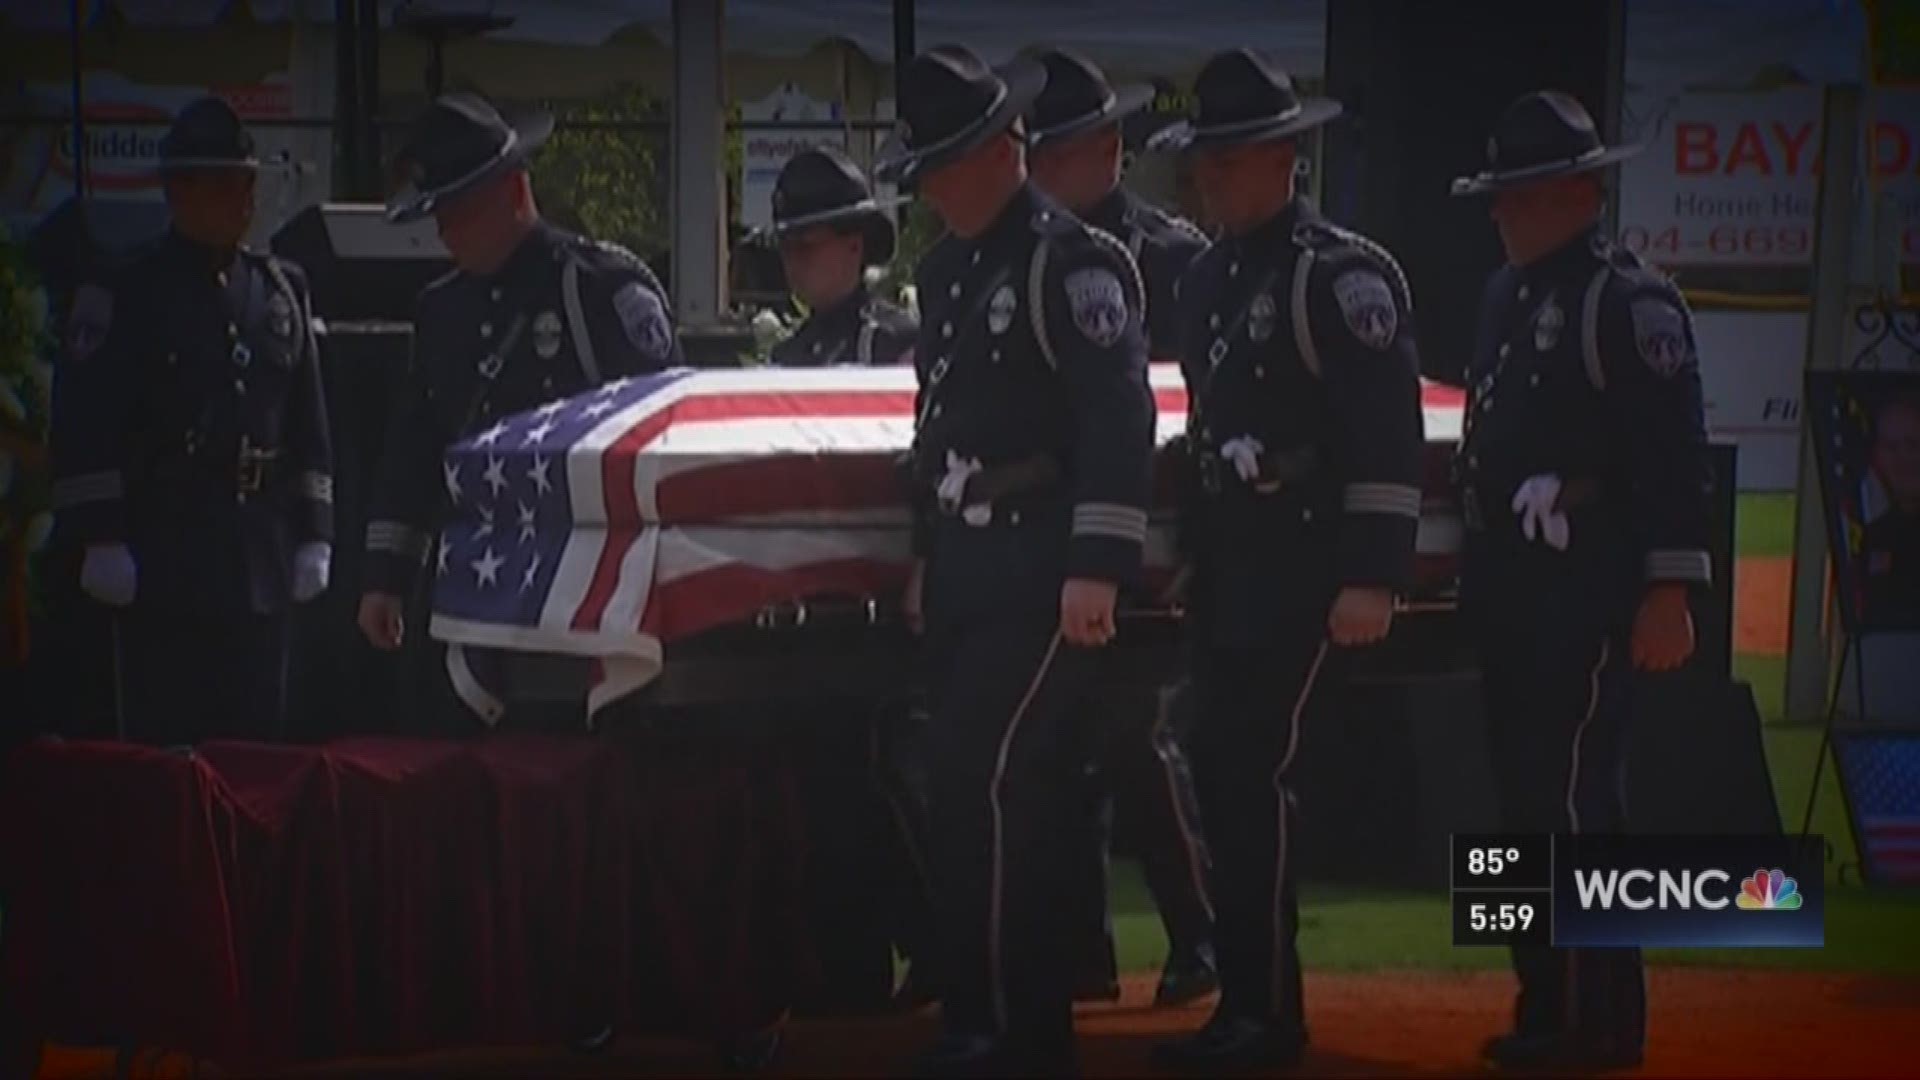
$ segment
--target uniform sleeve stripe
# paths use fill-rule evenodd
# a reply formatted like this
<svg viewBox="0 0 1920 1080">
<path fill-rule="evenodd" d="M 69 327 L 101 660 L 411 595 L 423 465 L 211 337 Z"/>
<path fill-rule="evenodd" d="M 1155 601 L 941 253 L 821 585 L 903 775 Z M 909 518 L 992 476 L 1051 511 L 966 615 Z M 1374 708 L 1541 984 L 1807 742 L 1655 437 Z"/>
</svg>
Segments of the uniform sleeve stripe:
<svg viewBox="0 0 1920 1080">
<path fill-rule="evenodd" d="M 1147 530 L 1147 513 L 1140 509 L 1120 504 L 1086 503 L 1075 507 L 1072 532 L 1077 536 L 1104 536 L 1133 541 L 1144 541 Z"/>
<path fill-rule="evenodd" d="M 1648 553 L 1645 561 L 1648 580 L 1710 583 L 1712 577 L 1710 556 L 1705 550 L 1656 550 Z"/>
<path fill-rule="evenodd" d="M 93 503 L 120 500 L 124 494 L 122 476 L 116 469 L 64 478 L 54 483 L 52 495 L 55 509 L 65 509 Z"/>
<path fill-rule="evenodd" d="M 1346 512 L 1394 515 L 1415 518 L 1419 517 L 1422 498 L 1421 489 L 1412 485 L 1378 482 L 1358 482 L 1346 485 L 1343 498 L 1343 507 Z"/>
<path fill-rule="evenodd" d="M 300 494 L 310 501 L 331 505 L 333 501 L 333 478 L 325 473 L 309 471 L 301 474 L 299 482 Z"/>
<path fill-rule="evenodd" d="M 404 524 L 390 521 L 373 521 L 367 526 L 366 545 L 368 552 L 379 552 L 424 559 L 427 549 L 427 539 L 422 533 Z"/>
</svg>

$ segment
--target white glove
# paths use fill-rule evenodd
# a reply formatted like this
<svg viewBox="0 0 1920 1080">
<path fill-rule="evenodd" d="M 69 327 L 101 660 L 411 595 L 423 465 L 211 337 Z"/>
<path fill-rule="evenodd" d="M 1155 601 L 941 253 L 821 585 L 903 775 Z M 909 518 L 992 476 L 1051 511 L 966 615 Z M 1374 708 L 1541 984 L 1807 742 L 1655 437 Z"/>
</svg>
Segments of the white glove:
<svg viewBox="0 0 1920 1080">
<path fill-rule="evenodd" d="M 962 459 L 954 451 L 949 451 L 947 457 L 947 472 L 937 487 L 937 497 L 942 508 L 950 513 L 960 509 L 967 484 L 972 476 L 982 470 L 982 463 L 977 459 Z"/>
<path fill-rule="evenodd" d="M 296 603 L 304 603 L 311 600 L 327 589 L 330 579 L 331 545 L 323 541 L 304 542 L 297 548 L 294 556 L 292 594 Z"/>
<path fill-rule="evenodd" d="M 1242 436 L 1231 440 L 1221 446 L 1220 455 L 1233 463 L 1237 473 L 1242 481 L 1251 484 L 1257 481 L 1261 473 L 1260 459 L 1264 452 L 1264 446 L 1260 441 L 1249 436 Z"/>
<path fill-rule="evenodd" d="M 1519 516 L 1523 535 L 1530 541 L 1541 539 L 1556 550 L 1565 551 L 1570 543 L 1570 524 L 1564 512 L 1555 508 L 1561 492 L 1562 482 L 1557 475 L 1543 474 L 1528 479 L 1517 489 L 1510 507 Z"/>
<path fill-rule="evenodd" d="M 133 602 L 137 587 L 137 569 L 129 548 L 123 544 L 90 545 L 86 550 L 80 577 L 81 586 L 90 597 L 103 604 L 115 607 L 125 607 Z"/>
</svg>

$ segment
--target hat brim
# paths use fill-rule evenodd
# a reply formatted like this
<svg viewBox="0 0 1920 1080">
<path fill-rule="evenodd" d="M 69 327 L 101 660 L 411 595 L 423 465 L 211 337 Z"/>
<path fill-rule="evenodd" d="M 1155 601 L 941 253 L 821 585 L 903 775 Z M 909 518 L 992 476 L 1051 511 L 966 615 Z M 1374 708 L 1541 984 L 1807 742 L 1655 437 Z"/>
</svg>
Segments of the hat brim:
<svg viewBox="0 0 1920 1080">
<path fill-rule="evenodd" d="M 1144 109 L 1154 98 L 1156 90 L 1149 84 L 1133 84 L 1115 90 L 1110 100 L 1102 108 L 1042 129 L 1031 130 L 1027 135 L 1028 148 L 1036 148 L 1048 142 L 1057 142 L 1122 120 Z"/>
<path fill-rule="evenodd" d="M 417 221 L 432 214 L 440 205 L 525 162 L 553 133 L 554 119 L 551 114 L 539 112 L 511 125 L 512 137 L 490 160 L 450 182 L 426 189 L 409 187 L 394 195 L 386 204 L 385 219 L 396 224 Z"/>
<path fill-rule="evenodd" d="M 1200 125 L 1191 120 L 1177 122 L 1155 134 L 1148 142 L 1148 149 L 1157 152 L 1181 152 L 1273 141 L 1292 137 L 1323 125 L 1341 116 L 1345 110 L 1340 102 L 1326 98 L 1309 98 L 1302 101 L 1298 110 L 1290 114 L 1220 125 Z"/>
<path fill-rule="evenodd" d="M 1551 162 L 1525 168 L 1500 172 L 1485 171 L 1472 176 L 1456 178 L 1452 183 L 1450 193 L 1454 196 L 1472 196 L 1520 187 L 1546 180 L 1598 170 L 1618 163 L 1639 153 L 1644 149 L 1643 143 L 1616 147 L 1602 147 L 1600 152 L 1573 159 Z"/>
<path fill-rule="evenodd" d="M 995 107 L 964 130 L 932 146 L 916 150 L 896 146 L 884 151 L 874 170 L 874 179 L 886 182 L 910 182 L 969 153 L 1003 132 L 1025 113 L 1044 86 L 1047 77 L 1045 67 L 1037 61 L 1022 57 L 994 70 L 1008 90 Z"/>
<path fill-rule="evenodd" d="M 868 264 L 879 265 L 890 261 L 896 249 L 897 228 L 886 212 L 910 201 L 904 197 L 892 197 L 885 199 L 867 199 L 851 205 L 785 219 L 756 229 L 746 237 L 749 242 L 776 243 L 784 236 L 817 226 L 854 225 L 860 227 L 865 239 L 863 257 Z"/>
</svg>

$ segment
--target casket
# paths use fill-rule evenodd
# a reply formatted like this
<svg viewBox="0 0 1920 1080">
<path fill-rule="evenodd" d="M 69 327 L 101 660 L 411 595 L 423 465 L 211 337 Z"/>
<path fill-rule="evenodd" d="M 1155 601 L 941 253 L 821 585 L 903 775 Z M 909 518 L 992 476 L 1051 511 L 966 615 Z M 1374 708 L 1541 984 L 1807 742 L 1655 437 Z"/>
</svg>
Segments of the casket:
<svg viewBox="0 0 1920 1080">
<path fill-rule="evenodd" d="M 873 624 L 885 622 L 907 574 L 910 518 L 896 462 L 911 442 L 915 385 L 912 369 L 896 368 L 683 370 L 623 381 L 504 420 L 450 449 L 442 466 L 453 513 L 435 555 L 434 636 L 456 645 L 587 656 L 601 661 L 591 699 L 594 709 L 655 681 L 675 651 L 734 629 L 800 622 L 816 607 L 854 608 Z M 1447 482 L 1447 459 L 1460 434 L 1462 392 L 1431 383 L 1422 389 L 1428 457 L 1415 604 L 1446 605 L 1462 529 Z M 1151 374 L 1162 444 L 1182 432 L 1187 398 L 1177 365 L 1154 364 Z M 1168 575 L 1173 564 L 1171 484 L 1161 482 L 1146 552 L 1149 574 Z"/>
</svg>

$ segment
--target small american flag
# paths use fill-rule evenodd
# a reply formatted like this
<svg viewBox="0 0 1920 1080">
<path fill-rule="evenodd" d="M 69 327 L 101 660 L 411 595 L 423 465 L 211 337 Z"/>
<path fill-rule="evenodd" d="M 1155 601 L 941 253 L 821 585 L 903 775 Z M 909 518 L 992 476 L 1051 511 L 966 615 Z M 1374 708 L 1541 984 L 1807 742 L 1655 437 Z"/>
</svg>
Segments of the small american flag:
<svg viewBox="0 0 1920 1080">
<path fill-rule="evenodd" d="M 620 382 L 507 419 L 450 449 L 442 466 L 453 513 L 430 568 L 437 574 L 433 636 L 460 646 L 586 656 L 600 662 L 588 699 L 590 714 L 655 677 L 668 642 L 750 618 L 770 605 L 824 595 L 891 596 L 902 586 L 909 557 L 910 513 L 895 463 L 912 439 L 915 375 L 908 367 L 881 368 L 684 370 Z M 1433 386 L 1426 394 L 1426 429 L 1438 463 L 1459 434 L 1460 393 Z M 1181 432 L 1187 402 L 1177 367 L 1158 363 L 1152 373 L 1162 443 Z M 1421 552 L 1449 563 L 1460 539 L 1457 519 L 1443 509 L 1422 522 Z M 1155 516 L 1147 557 L 1150 570 L 1173 564 L 1170 507 Z M 1435 468 L 1431 482 L 1444 484 L 1444 468 Z"/>
<path fill-rule="evenodd" d="M 1836 745 L 1841 774 L 1851 800 L 1868 877 L 1874 882 L 1894 884 L 1920 884 L 1920 731 L 1909 733 L 1879 735 L 1848 734 L 1837 738 Z"/>
</svg>

